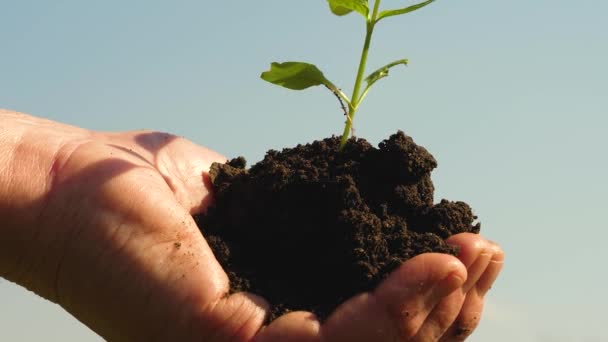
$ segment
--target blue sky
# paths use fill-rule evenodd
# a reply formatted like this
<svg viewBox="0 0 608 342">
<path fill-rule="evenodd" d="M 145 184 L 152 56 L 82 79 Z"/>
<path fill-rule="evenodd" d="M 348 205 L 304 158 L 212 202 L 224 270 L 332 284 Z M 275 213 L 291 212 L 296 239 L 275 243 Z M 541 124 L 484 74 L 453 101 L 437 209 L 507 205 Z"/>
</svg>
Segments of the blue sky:
<svg viewBox="0 0 608 342">
<path fill-rule="evenodd" d="M 355 121 L 357 135 L 376 143 L 400 128 L 430 150 L 440 163 L 433 175 L 438 198 L 469 201 L 481 219 L 483 234 L 503 245 L 507 254 L 505 270 L 488 299 L 486 315 L 472 341 L 568 341 L 595 342 L 608 340 L 605 328 L 606 284 L 608 225 L 605 220 L 608 165 L 608 95 L 608 2 L 599 0 L 550 0 L 522 1 L 439 0 L 421 11 L 386 21 L 376 31 L 369 63 L 370 69 L 407 56 L 411 66 L 395 69 L 370 92 Z M 152 1 L 0 0 L 0 106 L 97 130 L 155 129 L 176 133 L 229 156 L 243 155 L 251 161 L 259 160 L 268 148 L 277 149 L 340 133 L 344 122 L 335 98 L 322 87 L 294 93 L 262 82 L 258 76 L 272 61 L 299 60 L 316 63 L 332 81 L 350 93 L 362 41 L 363 25 L 358 16 L 332 17 L 323 1 Z M 0 340 L 95 341 L 100 339 L 52 305 L 0 279 Z M 384 7 L 401 7 L 411 1 L 384 0 Z"/>
</svg>

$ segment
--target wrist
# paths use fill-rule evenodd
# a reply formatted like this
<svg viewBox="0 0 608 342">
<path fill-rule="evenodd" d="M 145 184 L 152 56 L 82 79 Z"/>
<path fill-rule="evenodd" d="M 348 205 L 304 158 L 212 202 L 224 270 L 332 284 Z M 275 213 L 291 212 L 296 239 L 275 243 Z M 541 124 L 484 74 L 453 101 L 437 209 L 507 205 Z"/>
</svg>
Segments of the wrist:
<svg viewBox="0 0 608 342">
<path fill-rule="evenodd" d="M 50 228 L 40 221 L 49 196 L 52 190 L 54 175 L 58 167 L 58 156 L 63 147 L 71 141 L 83 139 L 90 134 L 85 130 L 14 112 L 0 110 L 0 221 L 4 223 L 0 227 L 0 276 L 18 283 L 38 292 L 39 287 L 35 276 L 44 260 L 48 245 L 44 238 Z"/>
</svg>

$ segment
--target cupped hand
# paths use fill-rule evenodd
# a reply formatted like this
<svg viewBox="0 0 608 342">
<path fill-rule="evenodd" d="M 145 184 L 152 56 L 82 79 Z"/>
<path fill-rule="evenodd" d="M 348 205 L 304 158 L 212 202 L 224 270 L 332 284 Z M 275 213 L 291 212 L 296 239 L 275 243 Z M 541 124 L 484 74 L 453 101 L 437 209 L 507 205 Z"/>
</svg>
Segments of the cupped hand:
<svg viewBox="0 0 608 342">
<path fill-rule="evenodd" d="M 219 155 L 179 137 L 156 132 L 130 132 L 126 133 L 94 133 L 63 143 L 56 156 L 51 172 L 51 184 L 43 210 L 39 217 L 40 232 L 37 239 L 45 242 L 44 254 L 18 281 L 61 306 L 109 341 L 313 341 L 317 342 L 448 341 L 464 340 L 479 323 L 484 296 L 500 272 L 504 254 L 497 245 L 473 234 L 460 234 L 447 241 L 461 247 L 459 258 L 441 254 L 424 254 L 407 261 L 373 291 L 358 295 L 344 303 L 322 324 L 309 312 L 291 312 L 264 326 L 268 305 L 261 297 L 245 293 L 228 295 L 229 281 L 191 217 L 206 208 L 212 197 L 206 173 L 212 162 L 226 160 Z"/>
<path fill-rule="evenodd" d="M 501 270 L 505 255 L 498 245 L 475 234 L 463 233 L 448 238 L 448 243 L 461 247 L 458 259 L 449 255 L 433 253 L 422 254 L 405 262 L 372 292 L 363 293 L 350 299 L 335 310 L 326 322 L 322 325 L 309 313 L 301 312 L 290 313 L 276 320 L 268 327 L 264 328 L 255 340 L 256 342 L 285 341 L 345 342 L 398 341 L 413 341 L 417 342 L 438 341 L 464 341 L 477 326 L 481 317 L 485 295 L 491 287 Z"/>
</svg>

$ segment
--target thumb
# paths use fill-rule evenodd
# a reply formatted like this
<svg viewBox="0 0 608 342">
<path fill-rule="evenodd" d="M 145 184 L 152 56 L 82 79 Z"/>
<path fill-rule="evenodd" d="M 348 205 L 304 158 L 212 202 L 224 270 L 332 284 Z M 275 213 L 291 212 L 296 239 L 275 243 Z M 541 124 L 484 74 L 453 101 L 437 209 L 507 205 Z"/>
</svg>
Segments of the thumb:
<svg viewBox="0 0 608 342">
<path fill-rule="evenodd" d="M 150 165 L 160 173 L 177 200 L 191 215 L 204 211 L 212 201 L 212 186 L 208 174 L 211 165 L 215 162 L 225 163 L 226 158 L 210 149 L 197 145 L 190 141 L 181 137 L 166 133 L 150 131 L 132 131 L 120 133 L 102 133 L 110 145 L 123 151 L 143 163 Z"/>
</svg>

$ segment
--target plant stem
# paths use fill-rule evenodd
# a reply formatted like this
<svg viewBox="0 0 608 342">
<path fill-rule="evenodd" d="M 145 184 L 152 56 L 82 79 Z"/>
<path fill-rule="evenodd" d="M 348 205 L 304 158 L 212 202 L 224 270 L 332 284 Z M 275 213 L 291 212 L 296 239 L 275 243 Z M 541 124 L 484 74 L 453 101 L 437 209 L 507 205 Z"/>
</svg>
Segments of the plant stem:
<svg viewBox="0 0 608 342">
<path fill-rule="evenodd" d="M 366 33 L 366 37 L 362 51 L 359 65 L 351 99 L 351 103 L 349 105 L 349 110 L 345 124 L 345 126 L 340 143 L 340 148 L 344 147 L 349 137 L 352 127 L 353 120 L 361 100 L 359 97 L 362 83 L 365 72 L 366 66 L 372 35 L 377 18 L 381 0 L 376 0 L 372 14 L 367 20 Z"/>
</svg>

